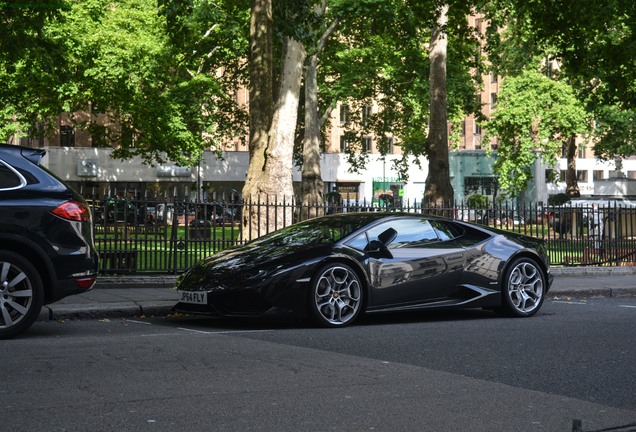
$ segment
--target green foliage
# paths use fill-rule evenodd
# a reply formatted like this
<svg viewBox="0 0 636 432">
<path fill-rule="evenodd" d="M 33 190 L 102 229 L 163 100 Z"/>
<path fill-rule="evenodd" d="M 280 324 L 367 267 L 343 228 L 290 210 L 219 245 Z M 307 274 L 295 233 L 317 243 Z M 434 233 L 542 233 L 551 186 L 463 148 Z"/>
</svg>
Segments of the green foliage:
<svg viewBox="0 0 636 432">
<path fill-rule="evenodd" d="M 161 15 L 157 0 L 81 0 L 65 3 L 67 7 L 40 19 L 39 36 L 33 43 L 33 47 L 17 59 L 10 56 L 0 57 L 0 81 L 4 83 L 0 93 L 3 108 L 0 114 L 5 119 L 3 135 L 18 131 L 23 135 L 38 121 L 52 119 L 61 112 L 79 113 L 91 106 L 99 115 L 87 118 L 72 117 L 78 127 L 93 131 L 102 128 L 105 122 L 107 143 L 117 146 L 112 156 L 123 158 L 139 155 L 149 164 L 171 160 L 183 165 L 195 164 L 204 148 L 221 148 L 218 144 L 223 137 L 235 135 L 244 136 L 246 117 L 232 96 L 241 79 L 236 79 L 237 63 L 247 48 L 246 26 L 249 8 L 240 13 L 236 2 L 197 1 L 189 3 L 191 14 L 179 15 L 182 32 L 176 37 L 176 31 L 167 25 L 173 17 L 166 1 Z M 226 66 L 225 74 L 214 74 L 222 66 Z M 5 121 L 13 115 L 13 122 Z"/>
<path fill-rule="evenodd" d="M 558 194 L 549 195 L 548 198 L 548 204 L 552 206 L 560 206 L 570 202 L 571 198 L 567 193 L 560 193 Z"/>
<path fill-rule="evenodd" d="M 348 122 L 345 126 L 351 142 L 361 142 L 363 136 L 374 135 L 380 153 L 385 154 L 389 152 L 389 136 L 397 137 L 395 144 L 400 146 L 404 157 L 394 165 L 402 178 L 406 178 L 409 156 L 421 157 L 426 155 L 429 115 L 429 74 L 428 45 L 431 36 L 430 29 L 434 20 L 435 3 L 431 1 L 361 0 L 339 0 L 331 3 L 331 14 L 341 20 L 339 37 L 335 38 L 325 53 L 321 69 L 321 80 L 326 91 L 321 94 L 323 106 L 336 101 L 348 101 L 350 106 Z M 481 71 L 480 60 L 476 55 L 478 40 L 473 30 L 468 27 L 466 17 L 468 10 L 465 2 L 453 2 L 449 19 L 449 51 L 447 67 L 449 104 L 449 116 L 455 118 L 466 113 L 475 113 L 479 111 L 474 96 L 480 80 L 474 70 Z M 348 154 L 348 161 L 354 168 L 364 167 L 364 156 L 359 149 Z M 372 115 L 363 117 L 364 107 L 377 105 Z"/>
<path fill-rule="evenodd" d="M 0 90 L 0 142 L 6 142 L 12 134 L 24 135 L 34 124 L 51 118 L 62 110 L 62 103 L 56 90 L 57 83 L 70 81 L 70 70 L 62 60 L 66 55 L 63 45 L 51 35 L 49 28 L 50 24 L 63 19 L 63 15 L 69 8 L 70 2 L 59 0 L 45 3 L 31 2 L 0 2 Z M 41 134 L 43 130 L 33 130 L 33 135 Z"/>
<path fill-rule="evenodd" d="M 630 155 L 636 153 L 636 142 L 632 133 L 633 115 L 636 104 L 636 3 L 630 0 L 606 0 L 601 2 L 544 0 L 491 0 L 485 3 L 485 10 L 492 23 L 488 40 L 491 59 L 502 74 L 518 74 L 529 64 L 537 64 L 539 60 L 558 60 L 560 69 L 546 69 L 547 74 L 566 77 L 580 100 L 585 102 L 587 110 L 594 115 L 601 126 L 595 131 L 595 153 L 597 157 L 611 158 L 617 155 Z M 505 26 L 505 32 L 496 31 Z"/>
<path fill-rule="evenodd" d="M 495 167 L 500 187 L 513 197 L 526 188 L 533 175 L 534 164 L 538 157 L 550 166 L 554 166 L 561 153 L 562 146 L 569 137 L 587 132 L 586 113 L 582 105 L 576 98 L 571 88 L 565 83 L 552 80 L 537 72 L 526 71 L 519 76 L 507 78 L 503 83 L 499 95 L 496 109 L 485 125 L 487 132 L 485 141 L 490 142 L 491 137 L 498 136 L 498 145 Z"/>
<path fill-rule="evenodd" d="M 469 208 L 486 208 L 488 204 L 488 200 L 487 196 L 478 194 L 473 194 L 475 195 L 471 195 L 467 198 L 466 203 Z"/>
<path fill-rule="evenodd" d="M 595 131 L 595 135 L 599 140 L 594 147 L 595 156 L 600 159 L 609 159 L 615 156 L 626 157 L 634 155 L 636 151 L 636 108 L 632 109 L 624 109 L 615 105 L 600 107 L 596 114 Z"/>
</svg>

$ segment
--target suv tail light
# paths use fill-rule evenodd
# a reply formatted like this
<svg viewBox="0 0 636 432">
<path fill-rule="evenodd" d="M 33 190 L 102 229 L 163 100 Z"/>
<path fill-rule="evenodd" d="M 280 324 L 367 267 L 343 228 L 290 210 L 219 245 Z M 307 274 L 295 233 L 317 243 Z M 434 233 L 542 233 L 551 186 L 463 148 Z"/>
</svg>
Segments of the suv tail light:
<svg viewBox="0 0 636 432">
<path fill-rule="evenodd" d="M 91 214 L 90 210 L 87 205 L 79 201 L 68 201 L 55 208 L 52 213 L 64 219 L 74 221 L 85 222 L 90 221 Z"/>
</svg>

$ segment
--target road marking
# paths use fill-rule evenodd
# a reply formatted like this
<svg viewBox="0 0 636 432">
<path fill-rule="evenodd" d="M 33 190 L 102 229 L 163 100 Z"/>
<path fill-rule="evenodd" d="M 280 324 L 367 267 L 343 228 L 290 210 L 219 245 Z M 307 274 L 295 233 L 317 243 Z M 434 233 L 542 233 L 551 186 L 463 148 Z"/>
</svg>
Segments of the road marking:
<svg viewBox="0 0 636 432">
<path fill-rule="evenodd" d="M 584 302 L 566 301 L 564 301 L 554 300 L 553 303 L 574 304 L 581 305 L 586 305 L 589 303 Z"/>
<path fill-rule="evenodd" d="M 619 307 L 628 308 L 636 308 L 636 306 L 632 305 L 619 305 Z"/>
<path fill-rule="evenodd" d="M 151 325 L 151 323 L 142 321 L 127 319 L 126 322 L 129 322 L 138 324 Z"/>
<path fill-rule="evenodd" d="M 253 333 L 268 332 L 272 332 L 275 330 L 238 330 L 216 331 L 205 331 L 201 330 L 193 329 L 178 327 L 179 331 L 180 330 L 196 333 L 207 334 L 224 334 L 247 333 Z"/>
<path fill-rule="evenodd" d="M 197 330 L 193 329 L 184 328 L 180 327 L 177 328 L 180 330 L 186 331 L 188 332 L 199 333 L 206 334 L 210 334 L 210 332 Z"/>
</svg>

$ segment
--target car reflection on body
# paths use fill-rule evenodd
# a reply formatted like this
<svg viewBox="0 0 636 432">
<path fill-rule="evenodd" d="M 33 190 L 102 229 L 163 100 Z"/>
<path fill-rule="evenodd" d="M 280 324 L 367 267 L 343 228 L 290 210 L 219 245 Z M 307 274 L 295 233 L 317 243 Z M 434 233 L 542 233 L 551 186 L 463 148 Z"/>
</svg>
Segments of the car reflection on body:
<svg viewBox="0 0 636 432">
<path fill-rule="evenodd" d="M 362 313 L 450 308 L 483 308 L 494 309 L 510 316 L 525 317 L 535 314 L 540 308 L 552 282 L 547 255 L 541 240 L 450 219 L 412 214 L 372 212 L 330 215 L 295 224 L 260 238 L 247 244 L 206 258 L 189 269 L 178 281 L 179 302 L 175 307 L 176 311 L 222 316 L 249 317 L 283 314 L 308 317 L 320 326 L 335 327 L 349 325 Z"/>
</svg>

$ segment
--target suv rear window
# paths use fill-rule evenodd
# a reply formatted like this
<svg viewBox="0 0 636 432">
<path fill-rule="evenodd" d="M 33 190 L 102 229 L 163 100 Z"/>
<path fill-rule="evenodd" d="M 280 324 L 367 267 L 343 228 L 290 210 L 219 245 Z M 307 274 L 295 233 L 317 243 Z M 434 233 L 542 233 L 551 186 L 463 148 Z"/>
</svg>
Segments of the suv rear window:
<svg viewBox="0 0 636 432">
<path fill-rule="evenodd" d="M 24 179 L 15 171 L 11 168 L 0 161 L 0 190 L 7 190 L 14 189 L 18 188 L 22 186 L 26 183 Z"/>
</svg>

